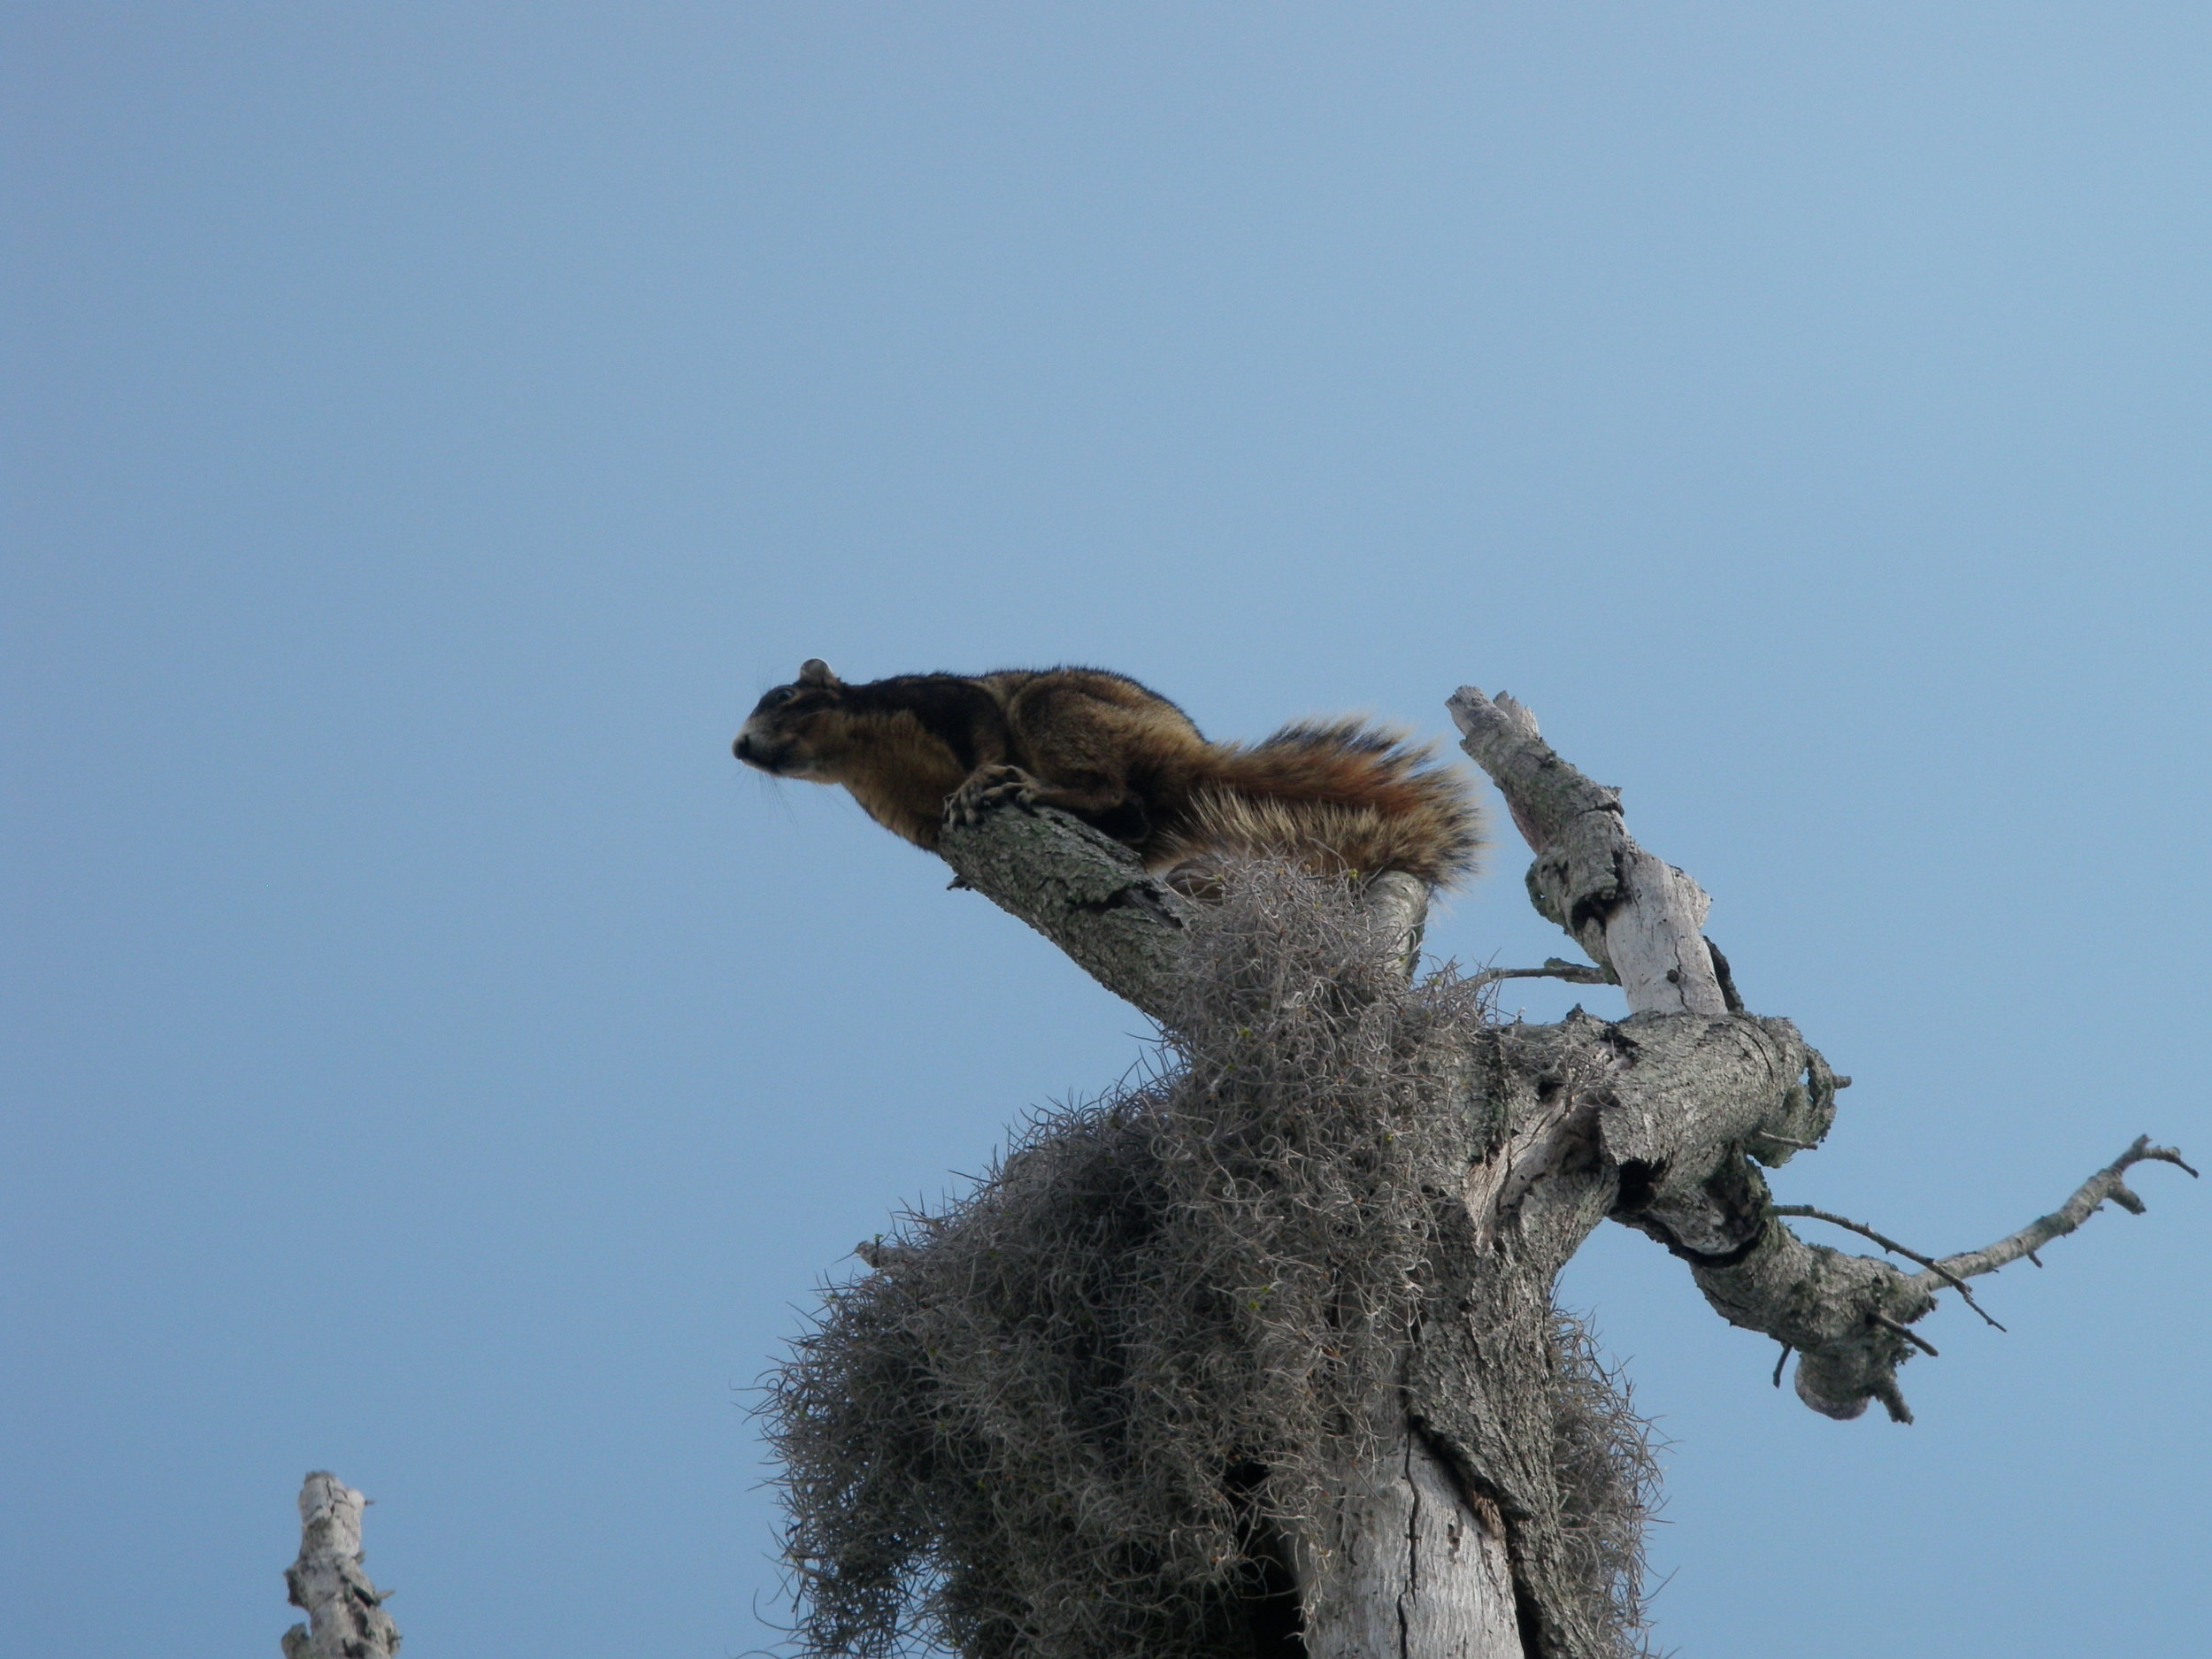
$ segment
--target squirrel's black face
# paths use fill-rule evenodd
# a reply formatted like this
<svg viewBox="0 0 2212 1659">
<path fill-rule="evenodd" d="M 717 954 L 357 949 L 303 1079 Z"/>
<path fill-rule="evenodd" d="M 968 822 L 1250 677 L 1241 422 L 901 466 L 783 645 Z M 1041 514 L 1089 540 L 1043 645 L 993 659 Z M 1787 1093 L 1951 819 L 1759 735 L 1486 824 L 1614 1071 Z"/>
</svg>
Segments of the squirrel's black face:
<svg viewBox="0 0 2212 1659">
<path fill-rule="evenodd" d="M 832 723 L 818 718 L 839 706 L 843 686 L 821 659 L 810 659 L 802 667 L 797 681 L 773 688 L 764 695 L 733 741 L 733 752 L 739 760 L 775 776 L 806 777 L 820 772 L 826 761 L 820 739 Z"/>
</svg>

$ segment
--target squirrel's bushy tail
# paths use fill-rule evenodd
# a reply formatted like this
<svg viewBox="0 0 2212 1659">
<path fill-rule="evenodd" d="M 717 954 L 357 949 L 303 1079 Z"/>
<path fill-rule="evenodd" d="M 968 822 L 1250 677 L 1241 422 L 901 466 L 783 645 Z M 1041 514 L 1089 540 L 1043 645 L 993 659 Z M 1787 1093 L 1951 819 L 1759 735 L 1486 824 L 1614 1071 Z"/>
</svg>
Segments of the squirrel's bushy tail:
<svg viewBox="0 0 2212 1659">
<path fill-rule="evenodd" d="M 1285 855 L 1323 870 L 1365 875 L 1386 870 L 1403 871 L 1445 888 L 1472 874 L 1482 840 L 1481 814 L 1461 774 L 1435 764 L 1429 746 L 1409 746 L 1402 733 L 1352 719 L 1292 724 L 1256 746 L 1218 745 L 1212 780 L 1194 797 L 1188 856 L 1204 851 Z"/>
</svg>

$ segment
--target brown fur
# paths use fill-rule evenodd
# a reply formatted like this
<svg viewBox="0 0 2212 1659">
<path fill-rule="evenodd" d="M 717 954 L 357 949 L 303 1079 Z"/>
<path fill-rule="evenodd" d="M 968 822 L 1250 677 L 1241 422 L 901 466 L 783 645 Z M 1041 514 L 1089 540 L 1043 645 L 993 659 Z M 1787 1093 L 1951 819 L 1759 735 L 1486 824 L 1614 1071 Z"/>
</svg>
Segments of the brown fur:
<svg viewBox="0 0 2212 1659">
<path fill-rule="evenodd" d="M 1470 873 L 1481 840 L 1479 812 L 1456 773 L 1431 765 L 1427 749 L 1409 749 L 1399 735 L 1350 720 L 1289 726 L 1256 746 L 1210 743 L 1175 704 L 1122 675 L 1082 667 L 1001 672 L 977 677 L 924 673 L 848 687 L 814 658 L 794 682 L 765 695 L 733 746 L 739 758 L 772 773 L 844 785 L 871 816 L 909 841 L 933 849 L 945 821 L 965 822 L 995 804 L 1067 810 L 1138 852 L 1150 870 L 1194 865 L 1223 852 L 1279 852 L 1317 869 L 1363 874 L 1394 868 L 1445 887 Z"/>
</svg>

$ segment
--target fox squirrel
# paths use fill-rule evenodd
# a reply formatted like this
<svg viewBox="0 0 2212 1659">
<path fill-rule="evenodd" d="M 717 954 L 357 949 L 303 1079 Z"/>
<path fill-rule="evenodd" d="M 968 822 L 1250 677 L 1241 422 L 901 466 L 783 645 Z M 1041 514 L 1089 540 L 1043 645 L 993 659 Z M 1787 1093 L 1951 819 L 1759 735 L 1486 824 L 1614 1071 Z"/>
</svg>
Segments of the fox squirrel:
<svg viewBox="0 0 2212 1659">
<path fill-rule="evenodd" d="M 1470 874 L 1481 842 L 1479 812 L 1459 777 L 1392 733 L 1352 719 L 1290 725 L 1253 747 L 1208 742 L 1179 707 L 1124 675 L 1078 666 L 977 675 L 913 674 L 848 686 L 821 659 L 809 659 L 795 681 L 765 694 L 733 743 L 736 758 L 771 774 L 845 786 L 871 817 L 912 843 L 933 849 L 945 823 L 967 824 L 997 803 L 1061 808 L 1138 852 L 1148 870 L 1174 870 L 1225 851 L 1272 851 L 1332 872 L 1407 872 L 1439 887 Z"/>
</svg>

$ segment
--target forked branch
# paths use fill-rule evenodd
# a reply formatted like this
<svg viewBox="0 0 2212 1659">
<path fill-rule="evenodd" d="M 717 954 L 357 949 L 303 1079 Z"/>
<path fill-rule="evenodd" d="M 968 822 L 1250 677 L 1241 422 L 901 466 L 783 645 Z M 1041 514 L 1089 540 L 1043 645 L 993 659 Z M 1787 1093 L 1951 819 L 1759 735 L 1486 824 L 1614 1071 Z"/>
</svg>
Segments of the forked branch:
<svg viewBox="0 0 2212 1659">
<path fill-rule="evenodd" d="M 1933 1308 L 1938 1288 L 1955 1288 L 1993 1325 L 1965 1285 L 1970 1276 L 1992 1271 L 2076 1228 L 2107 1199 L 2139 1213 L 2144 1206 L 2122 1179 L 2131 1164 L 2150 1158 L 2188 1168 L 2177 1153 L 2141 1139 L 2055 1212 L 1985 1249 L 1935 1260 L 1845 1217 L 1804 1206 L 1774 1206 L 1745 1151 L 1770 1164 L 1817 1142 L 1844 1083 L 1806 1050 L 1829 1087 L 1809 1131 L 1774 1123 L 1719 1141 L 1673 1133 L 1663 1164 L 1646 1156 L 1623 1162 L 1623 1171 L 1668 1170 L 1672 1186 L 1618 1204 L 1612 1212 L 1686 1259 L 1709 1302 L 1732 1323 L 1772 1335 L 1799 1354 L 1798 1394 L 1818 1411 L 1847 1418 L 1878 1399 L 1896 1420 L 1910 1421 L 1894 1372 L 1913 1350 L 1935 1351 L 1909 1327 Z M 1537 858 L 1527 876 L 1532 903 L 1571 934 L 1625 990 L 1639 1043 L 1652 1015 L 1732 1016 L 1746 1023 L 1725 959 L 1701 935 L 1708 901 L 1693 879 L 1638 847 L 1626 832 L 1618 793 L 1593 782 L 1544 743 L 1532 712 L 1510 698 L 1463 687 L 1448 704 L 1466 739 L 1463 746 L 1498 786 Z M 1917 1273 L 1803 1242 L 1783 1222 L 1800 1216 L 1849 1229 L 1920 1266 Z M 1567 966 L 1555 960 L 1540 970 L 1494 971 L 1486 979 L 1532 977 Z"/>
</svg>

